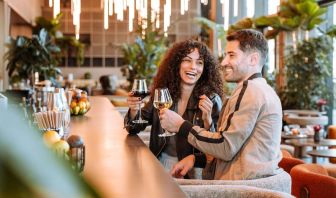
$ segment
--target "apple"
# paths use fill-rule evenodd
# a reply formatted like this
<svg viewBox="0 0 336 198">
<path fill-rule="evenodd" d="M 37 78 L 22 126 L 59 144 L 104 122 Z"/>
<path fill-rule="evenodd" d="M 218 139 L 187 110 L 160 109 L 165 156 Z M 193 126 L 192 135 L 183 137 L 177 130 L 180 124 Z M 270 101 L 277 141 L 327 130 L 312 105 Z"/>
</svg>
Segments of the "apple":
<svg viewBox="0 0 336 198">
<path fill-rule="evenodd" d="M 61 155 L 66 153 L 69 152 L 70 148 L 70 147 L 67 141 L 61 140 L 58 141 L 52 145 L 52 150 L 56 152 L 57 154 L 61 154 Z"/>
</svg>

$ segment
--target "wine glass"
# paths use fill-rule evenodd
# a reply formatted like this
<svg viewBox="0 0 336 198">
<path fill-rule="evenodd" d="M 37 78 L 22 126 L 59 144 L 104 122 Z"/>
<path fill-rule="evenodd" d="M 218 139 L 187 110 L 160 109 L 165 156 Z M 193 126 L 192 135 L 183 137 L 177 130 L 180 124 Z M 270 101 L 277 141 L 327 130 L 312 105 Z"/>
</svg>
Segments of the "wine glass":
<svg viewBox="0 0 336 198">
<path fill-rule="evenodd" d="M 166 88 L 157 88 L 159 89 L 155 89 L 154 96 L 153 104 L 156 109 L 160 110 L 165 109 L 169 109 L 171 106 L 173 102 L 168 89 Z M 164 133 L 160 134 L 159 133 L 159 137 L 166 137 L 175 135 L 175 133 L 171 133 L 164 129 Z"/>
<path fill-rule="evenodd" d="M 134 97 L 140 97 L 142 101 L 147 95 L 148 97 L 149 93 L 149 92 L 147 88 L 146 80 L 144 79 L 134 79 L 134 80 L 131 92 L 132 91 Z M 139 124 L 148 123 L 148 121 L 147 120 L 143 120 L 141 116 L 141 102 L 139 105 L 139 116 L 138 120 L 134 120 L 133 123 Z"/>
</svg>

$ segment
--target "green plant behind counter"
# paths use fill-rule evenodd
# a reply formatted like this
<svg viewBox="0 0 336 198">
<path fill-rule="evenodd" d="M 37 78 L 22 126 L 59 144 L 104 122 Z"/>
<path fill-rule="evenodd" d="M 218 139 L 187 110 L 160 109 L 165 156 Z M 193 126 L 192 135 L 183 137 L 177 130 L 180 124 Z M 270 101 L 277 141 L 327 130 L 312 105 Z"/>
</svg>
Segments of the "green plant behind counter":
<svg viewBox="0 0 336 198">
<path fill-rule="evenodd" d="M 42 80 L 47 79 L 51 80 L 55 78 L 57 74 L 60 74 L 60 70 L 55 67 L 59 64 L 55 56 L 56 54 L 60 53 L 60 48 L 54 44 L 45 29 L 41 29 L 37 35 L 34 35 L 30 38 L 23 36 L 19 36 L 15 39 L 11 39 L 7 45 L 9 51 L 5 54 L 5 58 L 8 62 L 6 69 L 8 70 L 8 74 L 12 83 L 17 83 L 14 81 L 19 81 L 23 80 L 30 79 L 35 72 L 39 73 Z"/>
<path fill-rule="evenodd" d="M 127 80 L 131 86 L 134 79 L 139 78 L 148 80 L 147 81 L 149 87 L 152 82 L 154 76 L 155 76 L 161 60 L 166 50 L 166 38 L 161 34 L 160 34 L 158 30 L 154 31 L 149 31 L 150 28 L 147 28 L 146 34 L 142 37 L 141 36 L 137 36 L 134 43 L 130 44 L 123 44 L 121 48 L 122 49 L 125 66 L 122 70 L 123 75 L 126 76 Z"/>
<path fill-rule="evenodd" d="M 54 41 L 55 44 L 61 49 L 61 53 L 59 54 L 58 54 L 57 58 L 60 59 L 63 57 L 75 57 L 76 59 L 76 64 L 78 65 L 82 65 L 84 61 L 84 53 L 85 45 L 74 37 L 72 36 L 64 36 L 62 32 L 60 31 L 61 25 L 60 21 L 63 16 L 62 12 L 56 16 L 56 17 L 51 19 L 47 19 L 44 17 L 37 17 L 35 21 L 36 25 L 33 28 L 33 34 L 39 33 L 38 32 L 42 29 L 46 29 L 47 31 Z"/>
</svg>

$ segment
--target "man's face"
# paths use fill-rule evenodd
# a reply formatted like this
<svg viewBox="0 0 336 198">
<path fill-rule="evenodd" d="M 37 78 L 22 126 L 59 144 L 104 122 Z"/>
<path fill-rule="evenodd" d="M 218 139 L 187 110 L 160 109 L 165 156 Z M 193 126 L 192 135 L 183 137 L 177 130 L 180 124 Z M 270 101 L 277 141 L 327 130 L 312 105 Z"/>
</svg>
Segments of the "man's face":
<svg viewBox="0 0 336 198">
<path fill-rule="evenodd" d="M 244 53 L 239 47 L 239 41 L 233 40 L 235 41 L 228 41 L 225 50 L 225 56 L 221 64 L 223 68 L 224 79 L 228 82 L 232 82 L 239 83 L 243 81 L 247 78 L 249 77 L 248 66 L 248 58 L 249 54 L 248 53 Z"/>
</svg>

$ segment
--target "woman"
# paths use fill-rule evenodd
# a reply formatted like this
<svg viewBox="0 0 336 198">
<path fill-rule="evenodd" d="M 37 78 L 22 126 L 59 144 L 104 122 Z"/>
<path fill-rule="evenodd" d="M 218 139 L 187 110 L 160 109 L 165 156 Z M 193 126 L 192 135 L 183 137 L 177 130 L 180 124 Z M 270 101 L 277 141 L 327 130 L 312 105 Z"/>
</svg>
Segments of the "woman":
<svg viewBox="0 0 336 198">
<path fill-rule="evenodd" d="M 148 125 L 152 125 L 150 139 L 149 148 L 164 166 L 168 172 L 176 162 L 191 154 L 200 155 L 202 154 L 194 148 L 188 143 L 187 139 L 179 136 L 163 137 L 159 137 L 158 134 L 163 133 L 157 111 L 153 106 L 153 97 L 155 88 L 168 88 L 174 103 L 170 109 L 181 115 L 185 119 L 204 128 L 211 130 L 216 128 L 216 125 L 222 104 L 221 97 L 223 94 L 223 82 L 215 60 L 206 46 L 198 41 L 190 40 L 176 43 L 166 54 L 160 66 L 152 87 L 151 94 L 151 99 L 142 110 L 142 118 L 148 121 L 148 124 L 135 124 L 131 122 L 137 117 L 138 108 L 142 98 L 134 97 L 129 93 L 128 101 L 129 111 L 125 118 L 125 124 L 126 128 L 130 134 L 135 134 L 141 131 Z"/>
</svg>

